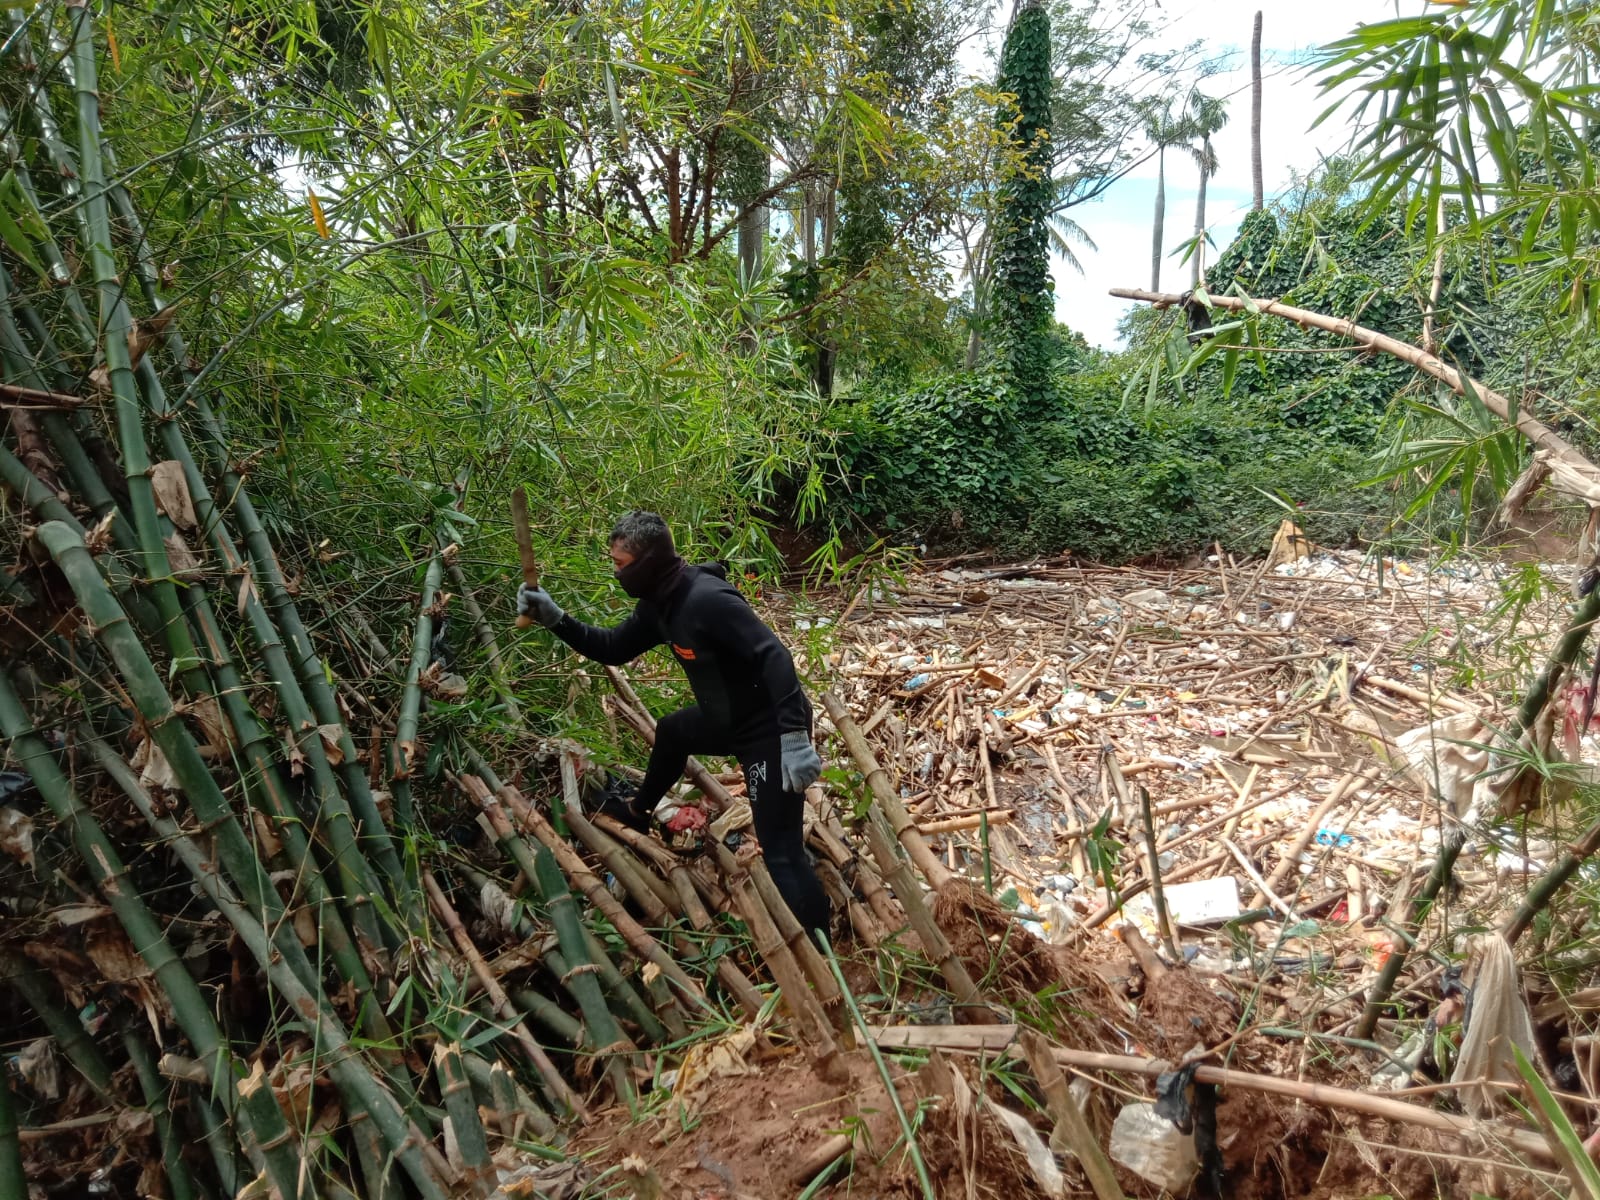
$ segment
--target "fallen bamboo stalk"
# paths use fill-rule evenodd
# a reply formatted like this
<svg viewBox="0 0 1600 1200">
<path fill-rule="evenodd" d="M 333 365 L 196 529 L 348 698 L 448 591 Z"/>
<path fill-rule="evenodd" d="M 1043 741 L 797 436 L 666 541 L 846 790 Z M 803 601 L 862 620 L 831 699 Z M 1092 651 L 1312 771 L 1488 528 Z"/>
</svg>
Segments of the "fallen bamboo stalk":
<svg viewBox="0 0 1600 1200">
<path fill-rule="evenodd" d="M 894 787 L 887 773 L 879 763 L 843 701 L 831 691 L 822 696 L 824 707 L 862 773 L 877 805 L 882 810 L 894 836 L 902 845 L 916 867 L 935 890 L 942 890 L 954 876 L 927 844 Z"/>
<path fill-rule="evenodd" d="M 449 902 L 430 873 L 424 872 L 423 883 L 433 909 L 452 937 L 458 949 L 484 988 L 497 1012 L 510 1023 L 512 1033 L 554 1098 L 569 1109 L 579 1120 L 587 1123 L 590 1117 L 581 1099 L 560 1074 L 543 1049 L 535 1040 L 516 1011 L 504 989 L 492 973 Z"/>
<path fill-rule="evenodd" d="M 549 822 L 529 804 L 519 791 L 509 785 L 502 785 L 499 794 L 519 822 L 550 850 L 566 876 L 613 926 L 635 953 L 658 968 L 680 992 L 703 1010 L 714 1015 L 716 1011 L 695 981 L 658 942 L 611 894 L 602 881 L 591 872 L 570 844 L 559 836 Z M 474 776 L 462 776 L 475 800 L 494 820 L 498 807 L 484 784 Z"/>
<path fill-rule="evenodd" d="M 1526 1155 L 1549 1161 L 1551 1152 L 1543 1137 L 1535 1132 L 1472 1119 L 1401 1101 L 1352 1090 L 1275 1076 L 1260 1075 L 1202 1064 L 1196 1069 L 1196 1081 L 1287 1097 L 1316 1106 L 1352 1111 L 1387 1120 L 1417 1125 L 1462 1138 L 1497 1140 Z M 992 1054 L 1012 1048 L 1022 1029 L 1010 1024 L 985 1027 L 959 1026 L 868 1026 L 868 1036 L 884 1049 L 937 1049 L 949 1052 Z M 1084 1070 L 1109 1071 L 1155 1077 L 1173 1069 L 1171 1063 L 1161 1059 L 1119 1055 L 1052 1046 L 1049 1052 L 1058 1065 Z"/>
<path fill-rule="evenodd" d="M 990 826 L 1010 824 L 1014 817 L 1014 809 L 1003 808 L 992 811 L 981 810 L 977 813 L 917 823 L 916 827 L 921 834 L 928 836 L 968 830 L 980 827 L 985 822 Z"/>
<path fill-rule="evenodd" d="M 812 1048 L 814 1069 L 823 1082 L 841 1084 L 849 1080 L 849 1073 L 830 1025 L 797 962 L 758 896 L 747 873 L 729 882 L 740 915 L 750 928 L 758 952 L 771 970 L 796 1027 Z"/>
<path fill-rule="evenodd" d="M 1210 306 L 1237 312 L 1256 311 L 1348 338 L 1401 359 L 1450 387 L 1457 395 L 1471 391 L 1491 412 L 1512 425 L 1538 447 L 1591 479 L 1600 474 L 1581 452 L 1548 426 L 1530 416 L 1526 409 L 1485 385 L 1462 374 L 1424 349 L 1344 319 L 1281 303 L 1276 300 L 1211 295 L 1206 298 Z M 1109 295 L 1168 307 L 1184 303 L 1183 296 L 1136 289 L 1113 288 Z"/>
</svg>

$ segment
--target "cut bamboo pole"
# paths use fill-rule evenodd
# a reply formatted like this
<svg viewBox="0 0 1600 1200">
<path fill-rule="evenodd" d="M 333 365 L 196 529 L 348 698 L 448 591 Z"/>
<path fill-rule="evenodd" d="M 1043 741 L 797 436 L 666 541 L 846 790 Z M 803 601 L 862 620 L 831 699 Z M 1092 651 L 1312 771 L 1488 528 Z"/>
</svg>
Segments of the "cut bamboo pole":
<svg viewBox="0 0 1600 1200">
<path fill-rule="evenodd" d="M 823 705 L 863 775 L 876 803 L 882 810 L 893 834 L 905 849 L 914 864 L 935 891 L 940 891 L 953 879 L 953 875 L 924 839 L 886 772 L 880 765 L 845 704 L 837 695 L 830 692 L 823 695 Z"/>
<path fill-rule="evenodd" d="M 463 1062 L 460 1044 L 441 1042 L 435 1044 L 433 1065 L 441 1095 L 447 1111 L 462 1167 L 462 1185 L 476 1195 L 488 1195 L 494 1176 L 486 1135 Z"/>
<path fill-rule="evenodd" d="M 1348 793 L 1369 781 L 1358 771 L 1344 774 L 1301 830 L 1290 850 L 1265 880 L 1265 890 L 1258 888 L 1245 908 L 1254 908 L 1267 899 L 1268 891 L 1278 891 L 1291 872 L 1295 869 L 1300 857 L 1308 848 L 1330 814 L 1343 800 Z"/>
<path fill-rule="evenodd" d="M 664 868 L 674 886 L 678 910 L 697 932 L 711 931 L 713 924 L 710 913 L 702 902 L 688 870 L 668 851 L 646 835 L 639 834 L 609 817 L 599 816 L 594 825 L 626 841 L 644 856 L 651 857 L 659 868 Z M 740 1005 L 748 1020 L 756 1020 L 763 1006 L 763 1001 L 754 984 L 727 954 L 718 957 L 716 969 L 718 979 Z M 682 934 L 673 939 L 679 954 L 694 954 L 697 948 Z"/>
<path fill-rule="evenodd" d="M 572 965 L 563 984 L 569 984 L 579 1003 L 591 1052 L 600 1060 L 618 1098 L 631 1109 L 637 1100 L 628 1073 L 635 1046 L 623 1033 L 606 1004 L 596 974 L 590 973 L 589 950 L 576 904 L 550 851 L 542 847 L 535 855 L 536 881 L 564 955 Z"/>
<path fill-rule="evenodd" d="M 580 1121 L 587 1123 L 591 1118 L 581 1099 L 560 1074 L 541 1046 L 534 1039 L 512 1004 L 504 989 L 492 973 L 446 897 L 430 874 L 424 872 L 422 882 L 435 914 L 445 926 L 463 957 L 482 985 L 497 1013 L 510 1023 L 513 1035 L 542 1080 L 552 1099 L 575 1115 Z"/>
<path fill-rule="evenodd" d="M 814 1070 L 823 1082 L 839 1085 L 849 1081 L 849 1073 L 832 1030 L 795 959 L 756 893 L 748 874 L 729 881 L 738 912 L 750 928 L 757 950 L 772 971 L 786 1006 L 802 1036 L 811 1047 Z"/>
<path fill-rule="evenodd" d="M 518 822 L 551 851 L 566 877 L 613 926 L 633 951 L 646 961 L 654 964 L 673 984 L 680 994 L 708 1014 L 716 1015 L 716 1011 L 695 981 L 637 920 L 612 896 L 601 880 L 591 872 L 570 844 L 556 834 L 549 821 L 536 811 L 515 788 L 503 784 L 499 795 Z M 464 776 L 463 780 L 475 800 L 494 821 L 498 806 L 481 781 L 472 776 Z"/>
<path fill-rule="evenodd" d="M 1260 1075 L 1202 1064 L 1196 1069 L 1195 1080 L 1220 1086 L 1283 1096 L 1315 1106 L 1341 1109 L 1396 1122 L 1416 1125 L 1463 1138 L 1478 1146 L 1485 1141 L 1507 1145 L 1518 1153 L 1548 1161 L 1552 1155 L 1543 1137 L 1535 1132 L 1472 1119 L 1391 1098 L 1289 1078 Z M 992 1053 L 1010 1046 L 1021 1030 L 1013 1024 L 980 1029 L 958 1026 L 873 1026 L 870 1031 L 875 1043 L 886 1049 L 931 1048 L 970 1053 Z M 1168 1061 L 1050 1046 L 1050 1054 L 1059 1065 L 1082 1070 L 1107 1071 L 1155 1077 L 1172 1069 Z"/>
</svg>

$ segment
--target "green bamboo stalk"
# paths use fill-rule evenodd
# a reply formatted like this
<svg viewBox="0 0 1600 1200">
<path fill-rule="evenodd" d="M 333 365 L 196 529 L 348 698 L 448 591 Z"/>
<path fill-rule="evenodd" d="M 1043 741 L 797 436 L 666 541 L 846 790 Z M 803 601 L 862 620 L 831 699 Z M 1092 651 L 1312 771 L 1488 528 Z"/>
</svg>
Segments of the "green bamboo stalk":
<svg viewBox="0 0 1600 1200">
<path fill-rule="evenodd" d="M 211 834 L 223 866 L 258 918 L 277 933 L 277 945 L 307 986 L 316 986 L 316 976 L 284 915 L 282 902 L 231 808 L 117 601 L 105 586 L 84 543 L 74 530 L 58 522 L 46 522 L 36 530 L 37 539 L 60 567 L 99 641 L 109 654 L 152 739 L 165 755 L 194 813 Z"/>
<path fill-rule="evenodd" d="M 400 709 L 397 721 L 393 757 L 392 787 L 396 819 L 402 828 L 409 830 L 415 826 L 414 804 L 410 784 L 412 767 L 420 751 L 418 732 L 421 701 L 420 676 L 427 666 L 433 638 L 432 610 L 436 602 L 443 573 L 442 556 L 436 552 L 431 556 L 425 574 L 415 622 L 412 651 L 402 692 Z"/>
<path fill-rule="evenodd" d="M 0 1071 L 0 1200 L 28 1200 L 28 1185 L 24 1168 L 17 1120 L 9 1083 L 5 1071 Z M 173 1200 L 184 1200 L 181 1196 Z"/>
<path fill-rule="evenodd" d="M 344 894 L 358 911 L 377 890 L 363 857 L 350 852 L 352 837 L 346 827 L 351 824 L 350 810 L 332 783 L 332 777 L 314 721 L 293 683 L 294 673 L 269 660 L 269 672 L 281 694 L 293 690 L 293 696 L 284 696 L 291 720 L 318 787 L 321 812 L 328 820 L 335 849 L 336 865 L 344 881 Z M 215 517 L 215 506 L 187 447 L 148 355 L 136 369 L 169 454 L 183 464 L 198 516 L 214 541 L 228 539 L 221 521 Z M 162 308 L 156 286 L 158 275 L 144 231 L 125 188 L 116 183 L 108 189 L 136 236 L 136 254 L 141 279 L 155 312 Z M 65 143 L 58 143 L 54 152 L 63 178 L 76 181 L 77 173 Z M 265 610 L 249 591 L 252 621 L 261 637 L 260 616 Z M 356 920 L 375 945 L 380 939 L 374 921 Z M 229 564 L 241 563 L 230 543 L 216 548 Z M 92 232 L 88 207 L 78 209 L 86 238 Z M 41 116 L 42 123 L 53 122 L 45 96 Z M 98 143 L 101 160 L 113 161 L 108 147 Z M 181 340 L 174 330 L 169 333 L 183 361 Z M 94 350 L 95 336 L 89 329 L 87 346 Z M 126 318 L 126 305 L 119 292 L 118 301 Z M 274 630 L 266 640 L 279 644 Z M 52 240 L 47 252 L 59 253 Z M 47 338 L 42 325 L 36 321 L 42 337 Z M 358 861 L 361 869 L 351 866 Z"/>
<path fill-rule="evenodd" d="M 278 745 L 250 706 L 244 684 L 227 650 L 217 618 L 201 587 L 187 591 L 186 603 L 195 624 L 198 643 L 207 649 L 220 694 L 220 702 L 239 741 L 239 752 L 250 769 L 240 772 L 246 791 L 269 814 L 289 860 L 318 913 L 320 932 L 342 976 L 356 987 L 365 999 L 363 1025 L 373 1039 L 388 1040 L 391 1031 L 380 1007 L 374 1001 L 373 982 L 341 914 L 334 895 L 312 853 L 305 827 L 284 787 L 278 769 Z M 332 851 L 333 864 L 355 923 L 374 948 L 380 944 L 377 920 L 369 897 L 377 883 L 367 870 L 348 820 L 340 827 L 348 837 Z M 321 735 L 314 726 L 302 737 L 321 750 Z M 325 800 L 317 809 L 311 827 L 314 832 L 330 806 Z M 338 792 L 330 771 L 325 781 L 335 796 Z"/>
<path fill-rule="evenodd" d="M 677 1035 L 670 1031 L 665 1011 L 658 1017 L 632 987 L 592 932 L 585 927 L 590 961 L 596 965 L 604 987 L 626 1011 L 627 1017 L 639 1025 L 646 1038 L 654 1044 L 665 1044 Z M 491 814 L 485 813 L 498 845 L 537 893 L 543 894 L 538 880 L 535 856 L 532 848 L 505 823 L 502 813 L 498 823 Z M 560 980 L 568 977 L 571 968 L 557 951 L 546 954 L 547 964 Z"/>
<path fill-rule="evenodd" d="M 491 1174 L 492 1166 L 485 1133 L 463 1061 L 459 1043 L 438 1042 L 435 1047 L 434 1068 L 464 1169 L 466 1187 L 475 1191 Z"/>
<path fill-rule="evenodd" d="M 342 878 L 344 895 L 356 912 L 357 922 L 374 946 L 381 942 L 377 923 L 366 910 L 377 887 L 364 858 L 355 850 L 349 810 L 333 781 L 319 735 L 285 658 L 282 664 L 268 661 L 268 670 L 286 706 L 301 749 L 311 765 L 313 778 L 318 786 L 320 814 L 327 819 L 337 870 Z M 172 416 L 160 381 L 147 354 L 135 369 L 169 454 L 183 464 L 196 511 L 214 544 L 225 561 L 235 565 L 240 562 L 186 445 L 178 422 Z M 0 268 L 0 287 L 7 306 L 0 310 L 0 344 L 16 344 L 17 354 L 27 354 L 6 314 L 14 307 L 36 330 L 35 336 L 50 355 L 60 360 L 42 324 L 27 305 L 12 295 L 9 278 Z M 98 517 L 114 509 L 114 502 L 92 472 L 82 487 Z M 120 519 L 113 522 L 113 533 L 122 533 L 124 542 L 137 546 L 132 530 Z M 264 610 L 249 588 L 251 615 L 258 632 Z M 88 333 L 86 349 L 96 349 L 92 328 Z M 227 696 L 231 685 L 219 680 L 220 693 Z M 71 439 L 55 435 L 58 449 Z M 126 191 L 118 186 L 114 191 L 126 202 Z M 140 247 L 149 255 L 140 228 Z M 267 635 L 269 642 L 278 642 L 275 631 Z M 35 376 L 35 385 L 44 386 L 44 380 Z M 344 955 L 348 967 L 352 956 Z"/>
<path fill-rule="evenodd" d="M 524 725 L 523 717 L 510 684 L 504 656 L 493 627 L 475 595 L 457 558 L 452 556 L 446 564 L 446 568 L 470 619 L 481 646 L 484 650 L 495 689 L 500 696 L 510 723 L 519 729 Z"/>
<path fill-rule="evenodd" d="M 99 328 L 118 430 L 122 463 L 144 575 L 161 616 L 168 649 L 191 695 L 209 690 L 202 672 L 190 665 L 197 661 L 173 581 L 155 500 L 141 409 L 128 346 L 132 323 L 115 263 L 99 137 L 100 119 L 91 13 L 86 0 L 67 0 L 73 26 L 71 50 L 78 105 L 80 177 L 84 192 L 81 208 L 88 260 L 100 297 Z"/>
<path fill-rule="evenodd" d="M 519 989 L 510 993 L 516 1005 L 534 1021 L 570 1047 L 577 1047 L 582 1041 L 582 1025 L 562 1007 L 543 995 L 530 989 Z"/>
<path fill-rule="evenodd" d="M 94 335 L 94 324 L 75 287 L 67 286 L 72 282 L 73 273 L 53 236 L 48 236 L 39 244 L 50 279 L 59 290 L 66 310 L 80 336 L 92 342 Z M 4 105 L 0 105 L 0 128 L 6 130 L 0 144 L 21 188 L 36 210 L 43 211 L 39 194 L 33 183 L 29 163 L 22 153 L 17 135 L 15 115 Z M 31 45 L 25 32 L 15 41 L 21 60 L 31 64 Z M 57 367 L 58 375 L 71 375 L 62 367 Z"/>
<path fill-rule="evenodd" d="M 172 1200 L 197 1200 L 198 1195 L 191 1175 L 182 1161 L 182 1148 L 166 1098 L 168 1092 L 157 1071 L 153 1055 L 141 1032 L 131 1029 L 124 1033 L 123 1041 L 143 1092 L 146 1107 L 154 1121 Z"/>
<path fill-rule="evenodd" d="M 62 1052 L 101 1099 L 113 1104 L 124 1103 L 115 1090 L 112 1069 L 75 1015 L 66 1010 L 50 977 L 21 956 L 9 951 L 0 951 L 0 976 L 15 989 L 27 1005 L 42 1021 Z"/>
<path fill-rule="evenodd" d="M 27 508 L 46 520 L 58 521 L 76 530 L 80 536 L 88 536 L 69 508 L 12 453 L 4 445 L 0 445 L 0 479 L 18 495 Z M 160 617 L 145 597 L 139 594 L 132 576 L 116 556 L 105 555 L 107 582 L 143 629 L 152 630 L 159 628 Z"/>
<path fill-rule="evenodd" d="M 380 1084 L 351 1043 L 342 1023 L 323 993 L 306 986 L 255 917 L 221 878 L 210 858 L 172 819 L 161 815 L 133 772 L 98 741 L 91 748 L 151 826 L 194 878 L 198 886 L 231 926 L 313 1038 L 319 1060 L 326 1065 L 349 1110 L 369 1113 L 391 1153 L 406 1170 L 422 1196 L 442 1200 L 445 1193 L 420 1152 L 425 1139 L 408 1119 L 393 1096 Z"/>
<path fill-rule="evenodd" d="M 196 1086 L 189 1089 L 189 1107 L 198 1124 L 216 1173 L 219 1193 L 226 1198 L 236 1196 L 242 1184 L 239 1179 L 238 1162 L 239 1149 L 228 1126 L 226 1118 L 219 1105 L 209 1091 Z"/>
<path fill-rule="evenodd" d="M 498 800 L 503 799 L 518 821 L 555 856 L 564 874 L 608 921 L 638 957 L 654 965 L 671 981 L 681 1000 L 687 999 L 716 1020 L 722 1016 L 706 998 L 700 986 L 665 949 L 610 893 L 571 846 L 557 835 L 550 822 L 531 807 L 521 793 L 509 786 L 502 787 L 498 799 L 478 790 L 483 785 L 472 776 L 462 776 L 474 799 L 496 825 L 506 820 Z"/>
<path fill-rule="evenodd" d="M 30 776 L 47 806 L 69 833 L 95 884 L 171 1003 L 175 1017 L 207 1071 L 216 1079 L 234 1079 L 232 1058 L 223 1041 L 207 1000 L 172 948 L 157 921 L 135 889 L 127 885 L 127 870 L 116 850 L 69 783 L 42 737 L 37 733 L 7 673 L 0 668 L 0 729 L 11 741 L 11 756 Z M 261 1135 L 259 1141 L 274 1145 L 288 1128 L 274 1102 L 271 1114 L 236 1113 L 243 1132 Z M 286 1197 L 295 1195 L 296 1161 L 293 1152 L 269 1154 L 266 1160 L 275 1184 Z"/>
<path fill-rule="evenodd" d="M 597 977 L 589 972 L 592 968 L 579 912 L 560 869 L 548 849 L 541 847 L 535 857 L 536 878 L 564 956 L 574 965 L 566 981 L 579 1002 L 591 1051 L 602 1058 L 617 1095 L 632 1109 L 636 1101 L 628 1069 L 627 1056 L 633 1049 L 604 1000 Z"/>
</svg>

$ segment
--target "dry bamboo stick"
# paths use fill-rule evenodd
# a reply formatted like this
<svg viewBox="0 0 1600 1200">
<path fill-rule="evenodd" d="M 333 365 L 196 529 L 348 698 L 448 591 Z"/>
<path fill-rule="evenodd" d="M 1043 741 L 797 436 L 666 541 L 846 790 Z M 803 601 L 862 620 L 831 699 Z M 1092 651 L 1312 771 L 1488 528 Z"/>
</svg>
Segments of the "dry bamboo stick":
<svg viewBox="0 0 1600 1200">
<path fill-rule="evenodd" d="M 832 692 L 823 695 L 824 707 L 864 776 L 878 808 L 883 812 L 894 837 L 902 844 L 914 864 L 935 890 L 940 890 L 952 880 L 953 875 L 932 850 L 919 832 L 885 771 L 878 763 L 868 743 L 842 700 Z"/>
<path fill-rule="evenodd" d="M 848 1081 L 849 1073 L 830 1025 L 815 998 L 798 964 L 760 900 L 748 875 L 744 873 L 730 882 L 736 906 L 754 936 L 757 951 L 772 971 L 797 1028 L 812 1047 L 814 1068 L 821 1081 L 840 1085 Z"/>
<path fill-rule="evenodd" d="M 1543 1137 L 1535 1132 L 1472 1119 L 1386 1097 L 1282 1077 L 1260 1075 L 1203 1064 L 1196 1069 L 1196 1081 L 1284 1096 L 1317 1106 L 1357 1112 L 1387 1120 L 1418 1125 L 1477 1142 L 1486 1140 L 1502 1142 L 1520 1153 L 1548 1161 L 1551 1153 Z M 992 1052 L 1009 1047 L 1019 1034 L 1017 1025 L 1002 1025 L 984 1028 L 964 1026 L 869 1026 L 874 1041 L 885 1049 L 934 1048 L 957 1052 Z M 1160 1059 L 1134 1057 L 1052 1046 L 1050 1053 L 1058 1064 L 1076 1069 L 1119 1072 L 1155 1077 L 1171 1069 L 1171 1063 Z"/>
<path fill-rule="evenodd" d="M 531 806 L 517 789 L 503 784 L 498 794 L 516 817 L 541 843 L 548 847 L 566 876 L 613 926 L 634 952 L 646 961 L 655 964 L 678 989 L 701 1008 L 714 1015 L 716 1011 L 697 984 L 659 943 L 611 894 L 602 881 L 591 872 L 571 845 L 559 836 L 547 820 Z M 463 776 L 476 801 L 493 820 L 505 818 L 484 784 L 474 776 Z"/>
<path fill-rule="evenodd" d="M 533 1038 L 503 988 L 490 970 L 459 918 L 430 872 L 423 872 L 423 882 L 432 906 L 483 987 L 500 1016 L 511 1023 L 511 1030 L 555 1099 L 570 1108 L 580 1121 L 587 1123 L 590 1117 L 582 1101 L 560 1074 L 544 1051 Z"/>
<path fill-rule="evenodd" d="M 1295 867 L 1301 855 L 1309 846 L 1329 814 L 1353 788 L 1366 780 L 1361 772 L 1350 772 L 1341 777 L 1324 801 L 1318 807 L 1300 832 L 1290 850 L 1266 879 L 1265 888 L 1279 889 L 1288 875 Z M 1259 889 L 1246 907 L 1251 908 L 1257 907 L 1266 896 L 1266 891 Z"/>
</svg>

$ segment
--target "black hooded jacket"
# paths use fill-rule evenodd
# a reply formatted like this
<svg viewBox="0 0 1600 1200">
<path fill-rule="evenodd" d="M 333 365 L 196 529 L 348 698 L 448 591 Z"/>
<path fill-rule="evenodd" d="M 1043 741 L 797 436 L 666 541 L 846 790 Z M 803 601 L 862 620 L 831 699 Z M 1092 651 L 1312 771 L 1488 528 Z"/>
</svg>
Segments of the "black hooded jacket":
<svg viewBox="0 0 1600 1200">
<path fill-rule="evenodd" d="M 802 689 L 789 652 L 728 579 L 720 563 L 689 566 L 664 596 L 638 601 L 632 614 L 615 628 L 593 627 L 566 615 L 551 630 L 580 655 L 607 665 L 623 665 L 656 646 L 667 645 L 685 672 L 699 706 L 707 718 L 736 744 L 791 731 L 811 731 L 812 709 Z"/>
</svg>

